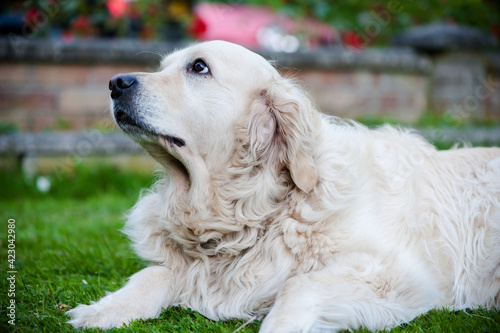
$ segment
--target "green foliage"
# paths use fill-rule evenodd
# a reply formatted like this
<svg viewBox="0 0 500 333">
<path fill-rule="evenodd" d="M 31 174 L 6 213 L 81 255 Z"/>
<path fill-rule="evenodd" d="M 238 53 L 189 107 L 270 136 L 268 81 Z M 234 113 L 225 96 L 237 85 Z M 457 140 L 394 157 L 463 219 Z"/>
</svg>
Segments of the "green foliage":
<svg viewBox="0 0 500 333">
<path fill-rule="evenodd" d="M 0 122 L 0 135 L 10 134 L 19 132 L 19 128 L 16 124 L 9 122 Z"/>
<path fill-rule="evenodd" d="M 4 222 L 0 230 L 1 258 L 7 258 L 6 244 L 7 234 L 6 221 L 12 218 L 16 219 L 16 254 L 15 267 L 17 271 L 16 290 L 16 327 L 7 324 L 5 310 L 10 298 L 4 294 L 8 288 L 6 278 L 0 279 L 0 287 L 2 291 L 0 332 L 75 332 L 66 322 L 68 318 L 64 312 L 81 303 L 87 304 L 104 296 L 106 291 L 115 291 L 126 283 L 128 277 L 148 265 L 135 258 L 127 240 L 119 231 L 123 224 L 123 215 L 137 200 L 140 188 L 149 186 L 153 179 L 148 175 L 117 170 L 109 166 L 91 167 L 80 165 L 77 172 L 64 174 L 61 178 L 61 184 L 49 196 L 26 192 L 28 188 L 18 171 L 1 172 L 0 187 L 13 196 L 2 194 L 0 217 Z M 397 332 L 500 332 L 500 311 L 473 310 L 456 312 L 433 311 L 391 331 Z M 136 321 L 125 327 L 112 329 L 107 332 L 232 332 L 244 324 L 244 320 L 212 321 L 189 309 L 173 307 L 166 310 L 156 319 Z M 239 332 L 257 332 L 261 323 L 257 321 L 253 321 Z M 101 332 L 96 329 L 87 329 L 82 332 Z M 7 181 L 18 178 L 23 181 Z M 363 329 L 358 332 L 369 332 Z"/>
<path fill-rule="evenodd" d="M 71 128 L 71 124 L 66 120 L 59 116 L 56 119 L 56 129 L 59 130 L 70 130 Z"/>
</svg>

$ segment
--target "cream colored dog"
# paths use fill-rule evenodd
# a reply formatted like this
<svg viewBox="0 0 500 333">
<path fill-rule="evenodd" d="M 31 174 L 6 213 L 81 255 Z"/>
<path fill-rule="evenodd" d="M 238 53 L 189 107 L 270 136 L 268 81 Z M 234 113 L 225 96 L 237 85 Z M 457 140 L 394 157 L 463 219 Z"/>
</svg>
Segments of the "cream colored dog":
<svg viewBox="0 0 500 333">
<path fill-rule="evenodd" d="M 133 275 L 124 287 L 89 305 L 80 305 L 69 312 L 72 326 L 110 328 L 126 324 L 135 319 L 157 317 L 163 309 L 173 304 L 189 307 L 212 319 L 264 317 L 261 332 L 282 332 L 335 331 L 351 328 L 385 329 L 407 322 L 433 308 L 500 307 L 500 148 L 457 149 L 439 152 L 417 135 L 387 127 L 372 131 L 358 124 L 321 115 L 302 91 L 282 76 L 262 57 L 234 44 L 215 41 L 194 45 L 164 58 L 159 72 L 116 75 L 110 82 L 114 117 L 119 126 L 146 149 L 166 170 L 164 179 L 140 199 L 129 214 L 125 229 L 139 257 L 151 262 L 151 266 Z"/>
</svg>

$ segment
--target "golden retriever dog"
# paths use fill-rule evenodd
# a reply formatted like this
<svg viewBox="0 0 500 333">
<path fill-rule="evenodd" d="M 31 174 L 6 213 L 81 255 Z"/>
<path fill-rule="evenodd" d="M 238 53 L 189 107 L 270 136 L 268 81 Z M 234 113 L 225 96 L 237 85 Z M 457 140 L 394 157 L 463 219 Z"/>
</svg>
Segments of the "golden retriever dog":
<svg viewBox="0 0 500 333">
<path fill-rule="evenodd" d="M 371 330 L 394 327 L 434 308 L 500 307 L 500 148 L 455 149 L 440 152 L 413 132 L 386 127 L 372 130 L 354 122 L 320 114 L 305 93 L 260 56 L 240 46 L 218 40 L 194 45 L 165 57 L 158 72 L 115 75 L 110 82 L 113 113 L 117 124 L 165 168 L 165 175 L 130 211 L 124 230 L 130 239 L 138 256 L 150 262 L 150 266 L 133 275 L 124 287 L 89 305 L 80 305 L 69 312 L 73 327 L 117 327 L 137 319 L 155 318 L 171 304 L 188 307 L 213 320 L 236 318 L 264 318 L 260 332 L 328 332 L 365 327 Z"/>
</svg>

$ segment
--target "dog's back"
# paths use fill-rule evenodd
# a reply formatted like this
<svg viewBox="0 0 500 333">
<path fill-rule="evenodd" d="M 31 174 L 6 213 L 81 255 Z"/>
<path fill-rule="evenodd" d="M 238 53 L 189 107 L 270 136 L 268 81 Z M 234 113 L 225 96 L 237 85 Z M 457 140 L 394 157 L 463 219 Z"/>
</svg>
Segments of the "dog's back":
<svg viewBox="0 0 500 333">
<path fill-rule="evenodd" d="M 500 305 L 500 148 L 464 148 L 439 151 L 416 134 L 386 126 L 373 131 L 357 125 L 333 124 L 326 122 L 325 129 L 327 143 L 319 160 L 322 164 L 320 169 L 327 170 L 330 163 L 332 188 L 345 189 L 342 198 L 350 198 L 352 205 L 349 209 L 358 216 L 366 215 L 380 232 L 372 236 L 370 242 L 380 236 L 379 242 L 394 250 L 402 248 L 423 263 L 437 284 L 441 294 L 439 305 L 460 309 L 480 305 L 488 307 Z M 362 229 L 367 225 L 362 221 L 354 230 Z M 329 172 L 320 170 L 323 176 Z M 353 223 L 354 219 L 351 215 L 349 223 Z M 347 180 L 348 187 L 341 184 Z M 357 231 L 361 236 L 364 231 Z"/>
<path fill-rule="evenodd" d="M 435 262 L 436 269 L 443 277 L 449 286 L 447 304 L 456 308 L 474 307 L 478 304 L 488 307 L 500 305 L 500 148 L 466 148 L 437 152 L 435 163 L 424 166 L 430 170 L 427 188 L 424 194 L 429 208 L 428 212 L 433 234 L 433 251 L 430 256 Z"/>
</svg>

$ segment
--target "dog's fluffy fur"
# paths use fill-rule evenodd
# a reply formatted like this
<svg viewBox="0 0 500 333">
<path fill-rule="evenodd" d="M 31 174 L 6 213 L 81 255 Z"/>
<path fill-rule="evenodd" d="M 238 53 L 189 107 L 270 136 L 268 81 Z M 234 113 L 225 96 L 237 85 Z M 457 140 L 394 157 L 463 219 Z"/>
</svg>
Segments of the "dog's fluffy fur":
<svg viewBox="0 0 500 333">
<path fill-rule="evenodd" d="M 129 214 L 125 229 L 137 254 L 152 265 L 133 275 L 123 288 L 90 305 L 80 305 L 69 312 L 72 326 L 111 328 L 141 318 L 153 318 L 171 304 L 189 307 L 212 319 L 265 317 L 261 332 L 336 331 L 349 328 L 385 329 L 406 322 L 433 308 L 500 307 L 500 148 L 455 149 L 439 152 L 415 133 L 388 127 L 370 130 L 359 124 L 321 115 L 300 88 L 284 78 L 263 58 L 237 45 L 216 41 L 195 45 L 166 57 L 158 73 L 136 73 L 112 78 L 113 110 L 117 123 L 166 168 L 165 176 L 153 189 L 143 195 Z"/>
</svg>

